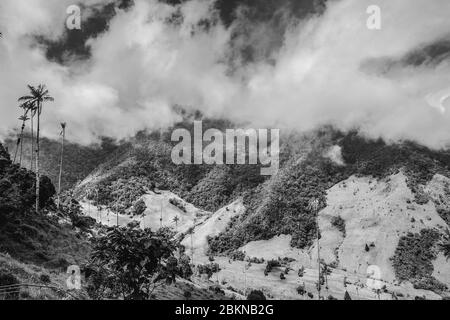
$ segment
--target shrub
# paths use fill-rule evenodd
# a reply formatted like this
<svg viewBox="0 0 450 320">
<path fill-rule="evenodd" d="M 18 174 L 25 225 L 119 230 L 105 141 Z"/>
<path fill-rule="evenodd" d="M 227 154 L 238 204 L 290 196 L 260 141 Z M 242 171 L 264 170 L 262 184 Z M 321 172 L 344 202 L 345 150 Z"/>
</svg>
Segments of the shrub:
<svg viewBox="0 0 450 320">
<path fill-rule="evenodd" d="M 345 220 L 340 217 L 341 216 L 335 216 L 337 217 L 332 217 L 331 222 L 331 224 L 335 227 L 341 232 L 344 237 L 346 236 L 346 229 Z"/>
<path fill-rule="evenodd" d="M 246 256 L 246 254 L 244 252 L 235 250 L 237 251 L 235 251 L 231 252 L 229 256 L 231 256 L 229 257 L 235 261 L 244 261 Z"/>
<path fill-rule="evenodd" d="M 430 291 L 441 293 L 447 290 L 447 286 L 439 281 L 433 277 L 428 277 L 417 280 L 414 281 L 414 288 L 417 289 L 429 290 Z"/>
<path fill-rule="evenodd" d="M 4 286 L 20 284 L 20 281 L 10 272 L 6 270 L 2 269 L 0 271 L 0 286 Z M 5 300 L 17 300 L 19 296 L 19 292 L 13 292 L 11 293 L 7 293 L 3 296 Z"/>
<path fill-rule="evenodd" d="M 263 292 L 259 290 L 252 290 L 248 296 L 247 295 L 247 300 L 253 301 L 262 300 L 267 300 Z"/>
<path fill-rule="evenodd" d="M 77 228 L 78 228 L 83 231 L 87 231 L 91 229 L 95 226 L 96 222 L 96 221 L 94 218 L 86 216 L 79 215 L 75 215 L 71 217 L 72 225 Z"/>
<path fill-rule="evenodd" d="M 265 271 L 268 273 L 270 273 L 271 272 L 273 268 L 277 267 L 281 267 L 281 265 L 279 261 L 277 260 L 269 260 L 266 265 Z"/>
<path fill-rule="evenodd" d="M 210 278 L 213 274 L 218 272 L 221 270 L 219 264 L 217 263 L 209 263 L 211 264 L 207 264 L 203 265 L 204 264 L 197 265 L 197 268 L 198 272 L 200 275 L 205 274 Z"/>
<path fill-rule="evenodd" d="M 144 200 L 140 199 L 141 200 L 136 201 L 133 206 L 132 213 L 132 214 L 136 216 L 140 216 L 144 214 L 144 213 L 147 208 L 146 204 L 145 204 Z"/>
<path fill-rule="evenodd" d="M 169 203 L 173 205 L 179 209 L 183 212 L 185 212 L 186 214 L 187 211 L 184 204 L 183 203 L 183 202 L 175 198 L 171 198 L 169 201 Z"/>
<path fill-rule="evenodd" d="M 209 290 L 214 292 L 215 294 L 222 295 L 224 296 L 225 294 L 224 290 L 219 286 L 217 285 L 213 285 L 215 286 L 211 286 L 210 285 Z"/>
<path fill-rule="evenodd" d="M 298 294 L 303 296 L 304 295 L 306 294 L 306 290 L 304 285 L 299 285 L 301 286 L 298 286 L 296 290 Z"/>
<path fill-rule="evenodd" d="M 185 290 L 183 294 L 184 298 L 189 299 L 192 297 L 192 293 L 188 290 Z"/>
<path fill-rule="evenodd" d="M 50 283 L 51 282 L 50 277 L 48 274 L 41 274 L 39 277 L 40 281 L 46 284 Z"/>
<path fill-rule="evenodd" d="M 253 257 L 249 259 L 249 261 L 250 263 L 261 264 L 265 262 L 265 259 L 263 258 L 259 258 Z"/>
</svg>

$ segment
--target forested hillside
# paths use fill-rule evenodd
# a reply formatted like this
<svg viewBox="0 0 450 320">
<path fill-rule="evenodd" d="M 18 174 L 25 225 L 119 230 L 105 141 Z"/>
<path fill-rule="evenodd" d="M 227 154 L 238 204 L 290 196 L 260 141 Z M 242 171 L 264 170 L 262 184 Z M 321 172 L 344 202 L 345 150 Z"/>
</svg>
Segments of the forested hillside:
<svg viewBox="0 0 450 320">
<path fill-rule="evenodd" d="M 0 143 L 0 251 L 9 254 L 20 261 L 29 262 L 51 268 L 66 268 L 69 264 L 83 261 L 89 251 L 86 239 L 81 239 L 69 223 L 63 224 L 59 223 L 60 217 L 54 214 L 56 210 L 53 198 L 56 190 L 48 177 L 42 175 L 41 182 L 40 202 L 42 209 L 38 215 L 34 210 L 35 192 L 35 174 L 30 171 L 12 163 L 9 155 Z"/>
<path fill-rule="evenodd" d="M 61 183 L 62 190 L 67 190 L 86 177 L 91 171 L 117 153 L 126 152 L 127 144 L 125 143 L 120 144 L 109 138 L 102 138 L 100 143 L 85 146 L 71 142 L 69 137 L 64 146 L 63 165 L 64 172 Z M 40 164 L 42 172 L 51 179 L 54 185 L 57 185 L 60 165 L 61 145 L 61 141 L 46 138 L 42 138 L 40 142 L 40 151 L 41 155 Z M 29 135 L 24 135 L 23 141 L 22 166 L 31 170 L 31 140 Z M 4 144 L 13 159 L 16 149 L 16 139 L 8 138 Z M 19 163 L 20 151 L 16 157 L 16 163 Z M 33 169 L 36 164 L 33 161 Z"/>
</svg>

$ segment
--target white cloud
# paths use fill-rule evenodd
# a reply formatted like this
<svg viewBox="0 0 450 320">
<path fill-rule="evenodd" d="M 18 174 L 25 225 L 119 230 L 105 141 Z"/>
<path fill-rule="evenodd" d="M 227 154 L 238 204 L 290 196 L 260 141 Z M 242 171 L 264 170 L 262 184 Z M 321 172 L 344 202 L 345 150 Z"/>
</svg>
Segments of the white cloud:
<svg viewBox="0 0 450 320">
<path fill-rule="evenodd" d="M 70 1 L 50 0 L 3 0 L 0 9 L 0 28 L 6 34 L 0 41 L 0 125 L 4 130 L 17 125 L 19 110 L 15 107 L 17 98 L 26 92 L 26 84 L 46 83 L 56 99 L 55 103 L 47 104 L 44 118 L 44 134 L 57 135 L 59 120 L 67 120 L 73 138 L 86 143 L 100 134 L 124 137 L 146 127 L 151 128 L 169 124 L 175 118 L 169 109 L 175 104 L 197 108 L 212 116 L 225 116 L 254 123 L 258 127 L 272 125 L 307 130 L 323 124 L 332 124 L 342 129 L 359 127 L 370 136 L 380 136 L 389 140 L 412 139 L 433 147 L 441 147 L 450 143 L 450 115 L 429 106 L 424 97 L 450 85 L 450 67 L 447 61 L 436 67 L 405 68 L 385 75 L 367 74 L 360 66 L 370 59 L 388 57 L 400 57 L 414 48 L 448 36 L 450 4 L 449 0 L 378 0 L 382 15 L 382 30 L 374 31 L 366 29 L 366 8 L 371 2 L 364 0 L 330 1 L 324 15 L 305 21 L 289 29 L 283 46 L 276 56 L 276 65 L 260 62 L 244 66 L 230 74 L 226 63 L 231 32 L 219 24 L 205 32 L 192 32 L 192 25 L 212 14 L 210 1 L 194 0 L 180 7 L 185 19 L 179 28 L 163 23 L 177 9 L 151 0 L 136 0 L 136 5 L 128 12 L 121 12 L 111 21 L 109 31 L 96 39 L 91 39 L 92 57 L 85 63 L 62 67 L 46 60 L 43 48 L 34 47 L 29 35 L 39 33 L 55 39 L 62 34 L 65 16 L 65 7 Z M 84 3 L 99 3 L 91 0 Z"/>
</svg>

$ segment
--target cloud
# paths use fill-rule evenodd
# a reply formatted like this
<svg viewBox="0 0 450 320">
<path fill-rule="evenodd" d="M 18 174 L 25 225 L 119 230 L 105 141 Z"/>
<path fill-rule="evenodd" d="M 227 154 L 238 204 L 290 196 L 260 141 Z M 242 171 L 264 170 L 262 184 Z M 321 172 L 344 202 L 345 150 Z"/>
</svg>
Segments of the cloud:
<svg viewBox="0 0 450 320">
<path fill-rule="evenodd" d="M 47 60 L 45 47 L 38 45 L 33 35 L 42 35 L 51 39 L 60 39 L 64 32 L 65 7 L 70 1 L 50 0 L 2 0 L 0 12 L 0 29 L 5 33 L 0 42 L 0 125 L 4 132 L 17 125 L 19 110 L 15 107 L 17 98 L 25 93 L 26 84 L 45 83 L 57 101 L 46 106 L 43 122 L 44 134 L 51 136 L 58 133 L 58 122 L 64 120 L 68 122 L 69 137 L 81 142 L 90 142 L 99 135 L 126 137 L 141 129 L 169 125 L 178 118 L 171 111 L 174 104 L 200 110 L 208 116 L 227 117 L 237 121 L 248 122 L 257 127 L 273 126 L 308 130 L 328 123 L 344 130 L 358 128 L 370 137 L 382 137 L 389 141 L 411 139 L 435 148 L 450 146 L 450 114 L 429 106 L 426 97 L 450 85 L 449 59 L 441 59 L 437 64 L 389 64 L 390 61 L 400 61 L 419 48 L 449 38 L 450 22 L 446 14 L 450 9 L 448 0 L 425 1 L 421 0 L 376 0 L 382 12 L 382 29 L 377 31 L 366 29 L 367 7 L 374 1 L 358 0 L 329 1 L 321 15 L 311 15 L 286 23 L 281 42 L 279 33 L 267 32 L 274 21 L 255 21 L 238 17 L 231 24 L 223 25 L 211 0 L 193 0 L 174 6 L 152 0 L 136 0 L 134 6 L 125 11 L 120 9 L 111 20 L 107 31 L 88 40 L 91 54 L 88 60 L 74 60 L 64 66 Z M 270 50 L 270 59 L 264 54 L 243 63 L 233 53 L 236 47 L 252 45 L 253 38 L 257 50 L 264 51 L 264 46 L 277 46 Z M 241 28 L 245 28 L 247 43 L 233 41 Z M 98 5 L 99 1 L 85 1 L 85 5 Z"/>
</svg>

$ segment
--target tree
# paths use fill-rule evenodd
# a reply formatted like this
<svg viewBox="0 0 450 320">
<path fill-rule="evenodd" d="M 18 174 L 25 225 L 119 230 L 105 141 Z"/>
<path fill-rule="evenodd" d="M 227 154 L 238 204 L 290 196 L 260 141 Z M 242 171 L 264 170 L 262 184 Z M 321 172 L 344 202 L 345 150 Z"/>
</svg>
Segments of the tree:
<svg viewBox="0 0 450 320">
<path fill-rule="evenodd" d="M 40 192 L 39 205 L 42 209 L 43 208 L 49 205 L 53 204 L 53 198 L 56 192 L 55 188 L 50 179 L 46 176 L 42 176 L 40 179 L 40 184 L 39 182 L 40 188 Z"/>
<path fill-rule="evenodd" d="M 24 102 L 29 105 L 33 105 L 36 107 L 37 119 L 36 145 L 36 209 L 36 213 L 39 213 L 40 179 L 39 169 L 40 135 L 40 116 L 42 112 L 43 103 L 49 101 L 54 101 L 54 98 L 49 95 L 49 92 L 44 85 L 41 84 L 35 87 L 28 85 L 30 91 L 30 95 L 23 96 L 18 99 L 19 102 Z"/>
<path fill-rule="evenodd" d="M 62 127 L 61 136 L 62 136 L 61 141 L 61 146 L 60 165 L 59 171 L 58 186 L 58 195 L 57 204 L 58 210 L 60 207 L 60 203 L 61 185 L 62 173 L 63 163 L 64 143 L 65 137 L 65 133 L 66 123 L 61 123 L 61 129 Z"/>
<path fill-rule="evenodd" d="M 309 201 L 309 205 L 308 206 L 309 210 L 313 212 L 317 218 L 317 224 L 316 228 L 317 232 L 317 250 L 318 258 L 317 256 L 318 262 L 318 279 L 319 277 L 318 284 L 317 288 L 318 290 L 318 297 L 320 301 L 321 295 L 321 281 L 322 277 L 321 272 L 320 248 L 320 233 L 318 221 L 318 212 L 320 204 L 318 198 L 314 198 Z"/>
<path fill-rule="evenodd" d="M 191 235 L 190 236 L 191 244 L 191 256 L 192 264 L 194 264 L 194 252 L 193 241 L 194 227 L 192 227 L 187 230 L 187 234 Z"/>
<path fill-rule="evenodd" d="M 259 290 L 252 290 L 248 296 L 247 295 L 247 300 L 253 301 L 260 300 L 266 300 L 266 298 L 263 292 Z"/>
<path fill-rule="evenodd" d="M 174 224 L 175 222 L 176 228 L 176 232 L 177 230 L 177 225 L 179 221 L 180 220 L 178 216 L 175 216 L 173 219 Z"/>
<path fill-rule="evenodd" d="M 25 106 L 27 105 L 20 105 L 19 108 L 20 106 L 23 110 L 23 115 L 19 117 L 19 121 L 20 119 L 22 122 L 21 131 L 18 139 L 17 140 L 16 148 L 13 162 L 15 163 L 19 149 L 20 147 L 20 154 L 19 167 L 21 164 L 22 155 L 23 145 L 23 132 L 25 128 L 25 124 L 28 119 L 29 119 L 27 116 L 28 108 Z"/>
<path fill-rule="evenodd" d="M 344 298 L 344 300 L 352 300 L 348 292 L 349 291 L 345 291 Z"/>
<path fill-rule="evenodd" d="M 137 216 L 143 215 L 145 211 L 147 208 L 145 201 L 141 199 L 137 200 L 133 206 L 133 214 Z"/>
<path fill-rule="evenodd" d="M 443 252 L 447 259 L 447 260 L 450 259 L 450 229 L 447 229 L 445 234 L 439 245 L 440 248 Z"/>
<path fill-rule="evenodd" d="M 31 149 L 30 166 L 30 170 L 33 171 L 34 155 L 34 118 L 36 114 L 37 109 L 35 105 L 34 104 L 30 104 L 27 108 L 29 110 L 31 119 L 30 118 L 31 126 L 30 124 L 31 136 Z"/>
<path fill-rule="evenodd" d="M 19 166 L 23 165 L 22 164 L 23 145 L 23 133 L 25 128 L 26 122 L 26 121 L 30 119 L 30 118 L 27 117 L 27 110 L 24 109 L 24 114 L 18 119 L 22 121 L 22 123 L 20 137 L 20 151 L 19 162 Z"/>
<path fill-rule="evenodd" d="M 148 229 L 143 230 L 138 228 L 112 227 L 108 228 L 105 235 L 93 240 L 93 246 L 92 261 L 89 267 L 92 271 L 94 282 L 91 281 L 91 291 L 96 292 L 105 288 L 110 292 L 111 298 L 116 298 L 120 297 L 126 300 L 139 300 L 150 299 L 155 288 L 162 283 L 170 284 L 174 282 L 176 275 L 181 274 L 178 265 L 178 261 L 174 256 L 177 244 L 171 239 L 167 233 L 155 233 Z"/>
</svg>

